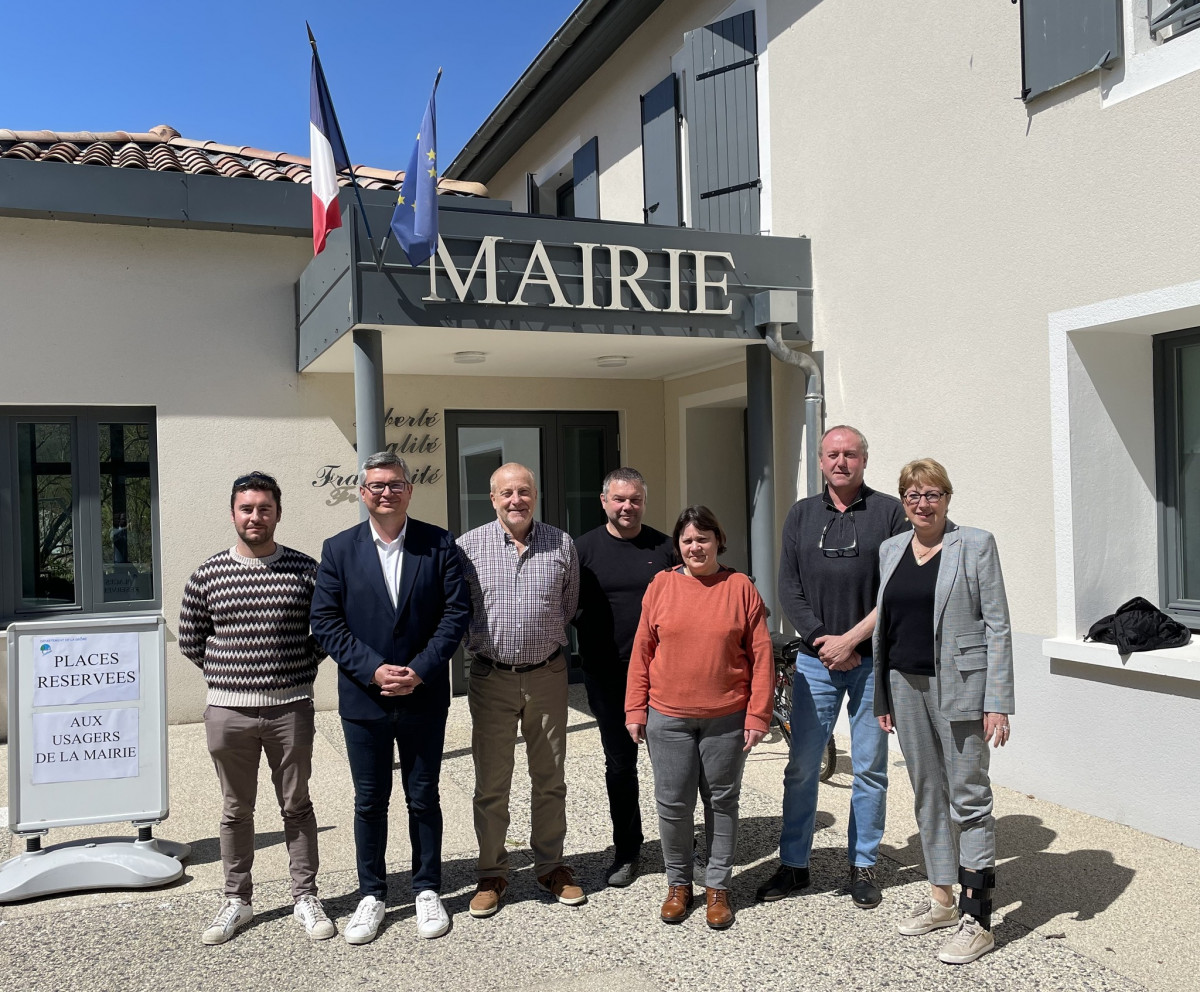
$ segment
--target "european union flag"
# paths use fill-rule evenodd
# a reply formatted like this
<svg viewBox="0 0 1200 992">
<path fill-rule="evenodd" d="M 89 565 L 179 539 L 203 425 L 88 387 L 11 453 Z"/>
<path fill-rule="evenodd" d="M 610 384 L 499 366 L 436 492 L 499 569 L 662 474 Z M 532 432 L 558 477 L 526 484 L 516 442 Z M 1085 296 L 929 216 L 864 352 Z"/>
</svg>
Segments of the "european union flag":
<svg viewBox="0 0 1200 992">
<path fill-rule="evenodd" d="M 438 239 L 436 127 L 435 100 L 437 84 L 436 80 L 423 118 L 390 225 L 393 233 L 413 266 L 426 262 L 435 251 Z"/>
</svg>

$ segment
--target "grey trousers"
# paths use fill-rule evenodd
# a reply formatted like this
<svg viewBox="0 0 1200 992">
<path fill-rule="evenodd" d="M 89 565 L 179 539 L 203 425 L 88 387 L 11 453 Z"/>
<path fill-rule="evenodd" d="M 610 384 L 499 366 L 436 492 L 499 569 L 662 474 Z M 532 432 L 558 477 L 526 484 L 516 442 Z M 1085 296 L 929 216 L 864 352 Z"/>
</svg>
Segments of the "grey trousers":
<svg viewBox="0 0 1200 992">
<path fill-rule="evenodd" d="M 662 851 L 669 885 L 690 885 L 693 880 L 694 813 L 698 789 L 704 801 L 708 856 L 705 886 L 717 889 L 728 889 L 736 851 L 739 797 L 745 760 L 744 743 L 745 711 L 710 719 L 694 719 L 665 716 L 651 707 L 648 711 L 646 735 L 654 776 Z"/>
<path fill-rule="evenodd" d="M 958 881 L 960 866 L 976 870 L 995 866 L 995 830 L 992 793 L 988 773 L 990 754 L 983 736 L 983 720 L 950 721 L 939 711 L 937 678 L 889 672 L 893 721 L 915 794 L 915 813 L 930 883 L 949 887 Z"/>
<path fill-rule="evenodd" d="M 207 742 L 223 794 L 223 811 L 218 834 L 225 877 L 224 895 L 251 902 L 253 894 L 251 871 L 254 858 L 255 827 L 254 822 L 260 755 L 265 753 L 283 822 L 284 842 L 288 852 L 292 899 L 317 894 L 316 875 L 319 865 L 316 819 L 309 791 L 315 733 L 313 700 L 309 699 L 276 706 L 237 708 L 207 705 L 204 714 Z"/>
</svg>

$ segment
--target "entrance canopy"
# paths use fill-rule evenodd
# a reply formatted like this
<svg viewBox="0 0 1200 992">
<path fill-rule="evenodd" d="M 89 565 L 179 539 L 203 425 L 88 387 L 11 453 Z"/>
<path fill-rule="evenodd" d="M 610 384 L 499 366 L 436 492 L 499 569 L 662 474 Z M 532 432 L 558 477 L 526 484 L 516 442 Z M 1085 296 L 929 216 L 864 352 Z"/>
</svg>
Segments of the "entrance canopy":
<svg viewBox="0 0 1200 992">
<path fill-rule="evenodd" d="M 355 366 L 350 331 L 380 330 L 382 373 L 658 378 L 737 360 L 747 344 L 763 341 L 755 322 L 754 296 L 771 289 L 796 295 L 796 320 L 784 326 L 784 338 L 811 338 L 811 254 L 808 239 L 736 235 L 636 224 L 552 218 L 477 207 L 471 208 L 439 207 L 440 245 L 433 259 L 414 268 L 393 241 L 379 266 L 356 204 L 347 207 L 325 250 L 310 262 L 298 284 L 298 371 L 350 372 Z M 387 230 L 392 209 L 367 205 L 368 217 L 377 242 Z"/>
</svg>

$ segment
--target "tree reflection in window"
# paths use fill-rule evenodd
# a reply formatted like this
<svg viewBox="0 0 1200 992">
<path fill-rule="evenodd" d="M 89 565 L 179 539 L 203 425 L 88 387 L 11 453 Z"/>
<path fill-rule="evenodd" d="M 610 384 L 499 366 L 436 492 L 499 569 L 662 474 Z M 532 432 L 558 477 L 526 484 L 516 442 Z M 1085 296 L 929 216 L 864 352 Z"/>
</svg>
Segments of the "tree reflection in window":
<svg viewBox="0 0 1200 992">
<path fill-rule="evenodd" d="M 73 439 L 70 423 L 19 423 L 18 428 L 18 477 L 22 559 L 21 596 L 28 605 L 76 604 L 77 600 L 74 535 Z"/>
</svg>

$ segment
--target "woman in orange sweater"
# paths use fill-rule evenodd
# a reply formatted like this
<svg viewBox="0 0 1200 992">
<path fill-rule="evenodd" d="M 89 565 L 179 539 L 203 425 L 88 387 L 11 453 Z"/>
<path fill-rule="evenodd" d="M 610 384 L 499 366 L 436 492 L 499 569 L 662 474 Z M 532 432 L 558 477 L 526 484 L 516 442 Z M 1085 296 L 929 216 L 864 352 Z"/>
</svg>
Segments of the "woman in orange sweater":
<svg viewBox="0 0 1200 992">
<path fill-rule="evenodd" d="M 658 574 L 647 589 L 629 668 L 625 708 L 627 729 L 635 742 L 647 741 L 654 773 L 661 841 L 669 888 L 660 916 L 665 923 L 682 923 L 693 903 L 693 820 L 698 788 L 704 801 L 708 859 L 705 881 L 708 927 L 725 930 L 735 922 L 728 891 L 735 851 L 741 781 L 747 752 L 765 736 L 771 716 L 774 665 L 763 600 L 747 577 L 719 564 L 718 555 L 725 551 L 725 534 L 709 508 L 693 505 L 683 511 L 674 528 L 673 543 L 684 565 Z"/>
</svg>

